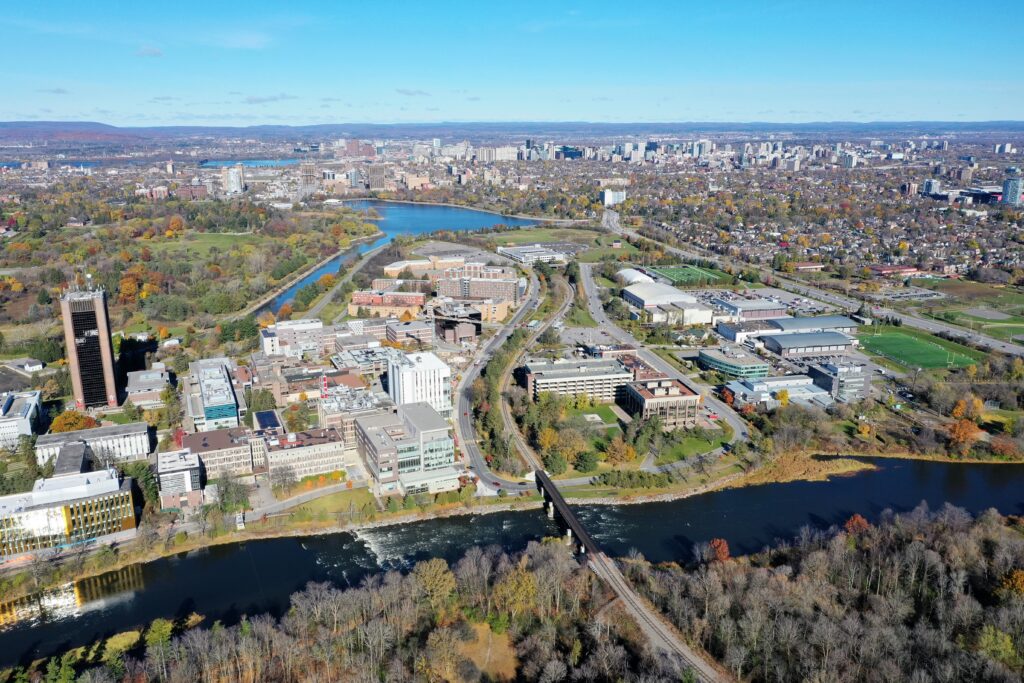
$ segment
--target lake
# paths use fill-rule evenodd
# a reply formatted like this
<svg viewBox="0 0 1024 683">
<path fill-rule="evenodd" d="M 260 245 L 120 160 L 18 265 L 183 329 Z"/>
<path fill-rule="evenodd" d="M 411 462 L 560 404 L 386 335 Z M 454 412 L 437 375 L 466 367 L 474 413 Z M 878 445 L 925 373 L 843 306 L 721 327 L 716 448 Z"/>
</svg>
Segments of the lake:
<svg viewBox="0 0 1024 683">
<path fill-rule="evenodd" d="M 483 211 L 449 206 L 404 203 L 375 200 L 354 200 L 345 202 L 345 206 L 360 211 L 374 210 L 380 217 L 373 219 L 383 234 L 373 241 L 364 242 L 340 254 L 299 280 L 271 301 L 267 307 L 276 313 L 284 303 L 292 300 L 299 289 L 315 281 L 325 274 L 335 274 L 343 262 L 354 256 L 375 248 L 398 236 L 421 235 L 443 230 L 461 231 L 482 229 L 501 224 L 520 227 L 536 225 L 537 221 L 503 216 Z"/>
<path fill-rule="evenodd" d="M 0 606 L 0 666 L 52 653 L 147 623 L 158 617 L 173 618 L 196 612 L 207 616 L 206 626 L 218 619 L 230 624 L 242 615 L 269 612 L 279 615 L 287 609 L 289 595 L 309 581 L 332 581 L 341 585 L 356 585 L 367 574 L 390 568 L 406 569 L 415 561 L 438 556 L 454 562 L 472 545 L 498 544 L 512 552 L 523 549 L 529 541 L 560 533 L 540 509 L 426 521 L 373 530 L 308 537 L 272 539 L 214 547 L 163 559 L 100 576 L 11 605 Z M 573 506 L 593 537 L 611 556 L 624 555 L 634 548 L 653 561 L 691 561 L 693 544 L 717 537 L 726 538 L 734 555 L 755 552 L 780 539 L 793 538 L 804 525 L 822 528 L 840 524 L 856 511 L 874 522 L 885 508 L 906 512 L 924 501 L 935 510 L 947 502 L 977 513 L 992 506 L 1004 514 L 1024 514 L 1024 466 L 963 464 L 877 459 L 879 469 L 825 482 L 795 482 L 721 491 L 669 502 L 618 506 Z"/>
</svg>

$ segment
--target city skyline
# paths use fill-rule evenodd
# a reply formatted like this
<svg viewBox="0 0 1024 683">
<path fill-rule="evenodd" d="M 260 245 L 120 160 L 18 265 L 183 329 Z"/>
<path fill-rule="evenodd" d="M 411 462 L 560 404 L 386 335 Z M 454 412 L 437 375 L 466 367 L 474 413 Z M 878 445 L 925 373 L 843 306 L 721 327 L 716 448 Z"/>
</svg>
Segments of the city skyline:
<svg viewBox="0 0 1024 683">
<path fill-rule="evenodd" d="M 797 2 L 786 11 L 747 2 L 720 9 L 683 5 L 633 7 L 628 15 L 609 3 L 567 4 L 555 8 L 535 2 L 506 7 L 405 5 L 387 15 L 370 7 L 305 6 L 302 13 L 283 12 L 267 3 L 202 8 L 202 22 L 188 10 L 165 16 L 142 6 L 129 17 L 109 3 L 83 9 L 70 3 L 13 8 L 1 20 L 13 52 L 30 56 L 9 79 L 0 120 L 94 120 L 121 126 L 516 121 L 593 121 L 622 122 L 717 121 L 811 122 L 840 121 L 977 121 L 1017 119 L 1024 103 L 1024 84 L 1010 41 L 994 41 L 984 54 L 956 51 L 962 23 L 950 20 L 958 6 L 951 2 L 868 4 L 854 11 Z"/>
</svg>

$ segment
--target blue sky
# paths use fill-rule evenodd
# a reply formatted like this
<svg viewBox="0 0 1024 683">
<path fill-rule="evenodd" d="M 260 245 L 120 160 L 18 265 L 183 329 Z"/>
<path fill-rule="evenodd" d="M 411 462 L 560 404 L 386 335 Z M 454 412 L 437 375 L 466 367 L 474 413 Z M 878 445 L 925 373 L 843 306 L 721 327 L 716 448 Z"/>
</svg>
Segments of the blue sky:
<svg viewBox="0 0 1024 683">
<path fill-rule="evenodd" d="M 0 98 L 0 120 L 95 120 L 119 125 L 478 121 L 778 121 L 988 120 L 1024 118 L 1024 73 L 1017 35 L 1024 24 L 1024 2 L 1005 3 L 986 9 L 960 1 L 762 2 L 560 2 L 425 2 L 385 1 L 284 3 L 279 1 L 150 3 L 97 1 L 10 3 L 0 15 L 5 77 Z"/>
</svg>

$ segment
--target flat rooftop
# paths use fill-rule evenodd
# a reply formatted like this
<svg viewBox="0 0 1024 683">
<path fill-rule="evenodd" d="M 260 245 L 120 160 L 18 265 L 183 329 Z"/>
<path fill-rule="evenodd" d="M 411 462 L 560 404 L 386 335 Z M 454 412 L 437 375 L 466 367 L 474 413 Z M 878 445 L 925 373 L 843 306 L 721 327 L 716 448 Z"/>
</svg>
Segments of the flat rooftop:
<svg viewBox="0 0 1024 683">
<path fill-rule="evenodd" d="M 849 336 L 836 332 L 811 332 L 809 333 L 798 333 L 778 335 L 769 335 L 761 338 L 765 340 L 769 339 L 784 349 L 789 348 L 823 346 L 833 346 L 837 345 L 848 346 L 852 345 L 853 341 Z"/>
<path fill-rule="evenodd" d="M 127 424 L 106 426 L 89 429 L 66 432 L 45 434 L 38 437 L 36 443 L 36 448 L 43 446 L 56 446 L 73 441 L 83 440 L 87 442 L 102 439 L 129 436 L 148 433 L 149 426 L 146 422 L 140 421 Z"/>
</svg>

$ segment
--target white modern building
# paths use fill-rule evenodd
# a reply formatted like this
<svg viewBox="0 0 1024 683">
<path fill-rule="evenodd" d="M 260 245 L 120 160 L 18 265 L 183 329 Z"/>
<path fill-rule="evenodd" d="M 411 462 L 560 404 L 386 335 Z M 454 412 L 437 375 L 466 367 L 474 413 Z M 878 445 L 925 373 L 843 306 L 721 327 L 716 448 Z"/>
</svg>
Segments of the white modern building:
<svg viewBox="0 0 1024 683">
<path fill-rule="evenodd" d="M 35 446 L 35 454 L 39 466 L 44 466 L 58 455 L 63 446 L 77 442 L 82 442 L 90 449 L 97 460 L 105 465 L 136 460 L 145 459 L 151 451 L 151 444 L 148 425 L 142 421 L 121 425 L 117 425 L 67 432 L 46 434 L 38 437 Z"/>
<path fill-rule="evenodd" d="M 0 448 L 16 449 L 21 436 L 32 436 L 41 411 L 41 391 L 26 391 L 24 392 L 10 392 L 0 395 Z"/>
<path fill-rule="evenodd" d="M 625 201 L 627 196 L 625 190 L 614 190 L 606 189 L 601 191 L 601 198 L 602 204 L 606 207 L 612 207 Z"/>
<path fill-rule="evenodd" d="M 413 403 L 426 402 L 443 417 L 448 418 L 452 415 L 451 384 L 451 369 L 434 354 L 429 352 L 407 354 L 389 359 L 388 368 L 388 391 L 393 402 L 399 406 Z"/>
</svg>

